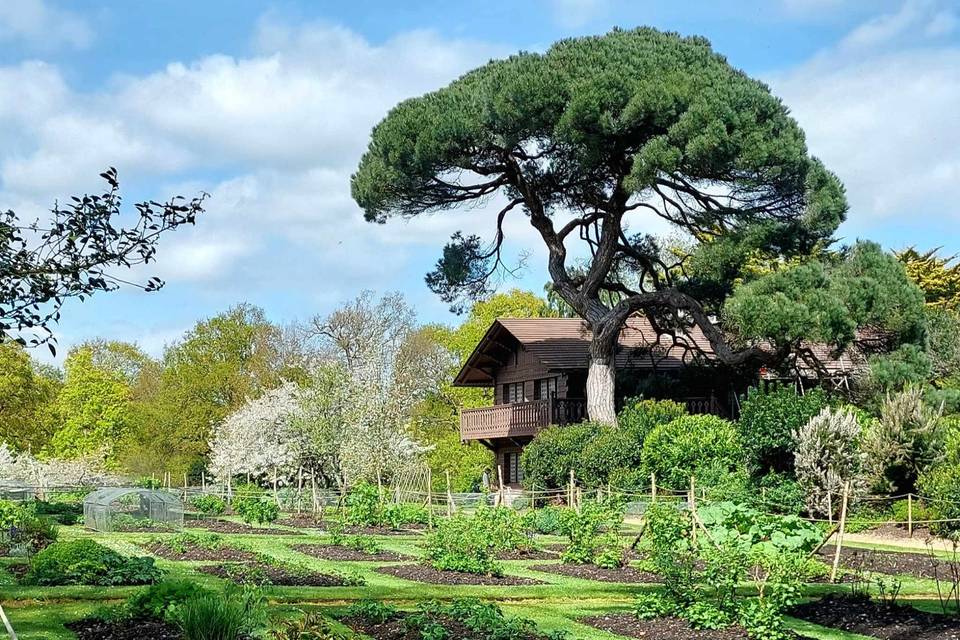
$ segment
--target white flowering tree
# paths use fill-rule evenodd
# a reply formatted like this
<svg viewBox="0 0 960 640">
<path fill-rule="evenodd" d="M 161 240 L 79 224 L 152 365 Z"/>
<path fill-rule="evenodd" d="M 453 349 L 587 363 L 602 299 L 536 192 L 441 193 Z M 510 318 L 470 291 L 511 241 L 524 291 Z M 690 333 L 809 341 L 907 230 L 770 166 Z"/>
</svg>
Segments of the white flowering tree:
<svg viewBox="0 0 960 640">
<path fill-rule="evenodd" d="M 211 451 L 209 465 L 212 472 L 226 483 L 228 493 L 232 493 L 232 477 L 242 474 L 268 478 L 272 483 L 276 497 L 279 485 L 287 481 L 299 455 L 297 444 L 299 440 L 295 427 L 300 410 L 300 393 L 297 385 L 288 382 L 275 389 L 266 392 L 258 398 L 251 400 L 214 427 L 212 438 L 209 445 Z"/>
<path fill-rule="evenodd" d="M 55 458 L 38 459 L 28 452 L 15 452 L 4 442 L 0 447 L 0 485 L 21 485 L 34 489 L 41 499 L 45 499 L 48 491 L 60 487 L 68 487 L 119 484 L 121 479 L 108 472 L 106 462 L 107 450 L 68 460 Z"/>
<path fill-rule="evenodd" d="M 409 436 L 408 425 L 413 407 L 431 392 L 436 390 L 449 368 L 452 356 L 423 330 L 416 327 L 415 314 L 400 294 L 388 294 L 377 301 L 369 291 L 325 317 L 313 318 L 307 332 L 320 342 L 328 361 L 319 376 L 305 414 L 307 431 L 324 474 L 342 487 L 360 479 L 374 479 L 380 484 L 425 450 Z"/>
</svg>

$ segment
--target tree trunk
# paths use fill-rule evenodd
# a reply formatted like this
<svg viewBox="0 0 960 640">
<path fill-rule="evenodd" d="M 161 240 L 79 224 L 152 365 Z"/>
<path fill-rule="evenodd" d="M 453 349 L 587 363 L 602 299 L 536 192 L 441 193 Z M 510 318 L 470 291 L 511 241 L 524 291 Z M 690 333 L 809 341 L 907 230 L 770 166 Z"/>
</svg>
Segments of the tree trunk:
<svg viewBox="0 0 960 640">
<path fill-rule="evenodd" d="M 586 385 L 587 412 L 589 420 L 605 424 L 616 425 L 617 421 L 615 403 L 615 351 L 616 339 L 619 334 L 619 327 L 612 330 L 599 327 L 594 329 L 594 336 L 590 348 L 590 360 Z"/>
</svg>

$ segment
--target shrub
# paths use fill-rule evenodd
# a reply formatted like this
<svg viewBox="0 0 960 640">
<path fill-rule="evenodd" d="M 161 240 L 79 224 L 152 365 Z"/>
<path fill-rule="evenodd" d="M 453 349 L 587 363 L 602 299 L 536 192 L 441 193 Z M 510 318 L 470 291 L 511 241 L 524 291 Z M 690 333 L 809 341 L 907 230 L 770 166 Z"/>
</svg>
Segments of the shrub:
<svg viewBox="0 0 960 640">
<path fill-rule="evenodd" d="M 821 412 L 812 418 L 795 433 L 795 472 L 798 483 L 804 492 L 807 510 L 813 515 L 830 516 L 838 511 L 846 482 L 850 482 L 852 488 L 851 501 L 855 501 L 857 496 L 867 487 L 862 474 L 863 456 L 860 450 L 861 426 L 852 412 L 825 407 Z"/>
<path fill-rule="evenodd" d="M 581 469 L 582 453 L 594 438 L 609 427 L 588 422 L 564 426 L 552 426 L 540 431 L 530 444 L 524 447 L 520 460 L 524 470 L 525 485 L 536 488 L 554 488 L 564 486 L 568 481 L 570 469 Z"/>
<path fill-rule="evenodd" d="M 495 555 L 501 551 L 533 549 L 533 540 L 526 532 L 526 519 L 508 507 L 490 507 L 480 505 L 473 516 L 457 514 L 440 522 L 437 528 L 426 540 L 427 557 L 435 568 L 481 574 L 500 575 L 503 569 L 495 560 Z"/>
<path fill-rule="evenodd" d="M 124 608 L 127 614 L 135 618 L 144 617 L 173 622 L 178 619 L 179 611 L 185 602 L 194 598 L 211 594 L 209 590 L 194 582 L 183 580 L 160 582 L 138 592 L 130 597 L 125 603 Z"/>
<path fill-rule="evenodd" d="M 429 515 L 427 509 L 423 505 L 408 503 L 390 503 L 382 506 L 377 517 L 377 523 L 382 525 L 389 526 L 391 529 L 398 530 L 404 525 L 411 524 L 427 524 L 429 520 Z"/>
<path fill-rule="evenodd" d="M 52 522 L 27 512 L 10 532 L 10 542 L 15 545 L 23 545 L 30 553 L 40 551 L 58 540 L 58 529 Z"/>
<path fill-rule="evenodd" d="M 345 501 L 346 513 L 346 519 L 349 524 L 359 526 L 378 526 L 381 522 L 381 502 L 379 490 L 376 486 L 365 482 L 361 482 L 352 488 Z"/>
<path fill-rule="evenodd" d="M 226 510 L 226 503 L 221 497 L 214 495 L 209 494 L 196 497 L 191 500 L 191 504 L 200 512 L 206 515 L 214 515 L 216 516 L 224 514 Z"/>
<path fill-rule="evenodd" d="M 546 506 L 529 512 L 523 516 L 526 529 L 545 535 L 558 535 L 563 533 L 562 524 L 562 518 L 569 507 L 555 506 Z"/>
<path fill-rule="evenodd" d="M 707 484 L 706 476 L 715 473 L 726 473 L 733 470 L 742 463 L 742 453 L 735 428 L 730 422 L 712 415 L 692 415 L 679 418 L 667 424 L 656 427 L 648 436 L 644 443 L 641 458 L 645 473 L 656 473 L 658 484 L 673 489 L 682 489 L 688 486 L 690 477 L 695 476 L 701 478 L 701 484 Z"/>
<path fill-rule="evenodd" d="M 581 564 L 592 563 L 605 568 L 617 568 L 626 564 L 625 550 L 619 538 L 619 527 L 623 521 L 623 510 L 621 505 L 595 501 L 588 501 L 583 503 L 579 511 L 568 509 L 562 513 L 561 528 L 563 532 L 569 539 L 569 543 L 562 553 L 561 560 L 566 563 Z"/>
<path fill-rule="evenodd" d="M 265 498 L 248 498 L 234 502 L 234 507 L 237 512 L 246 523 L 251 524 L 268 524 L 274 522 L 279 516 L 279 507 L 275 502 Z"/>
<path fill-rule="evenodd" d="M 655 400 L 634 398 L 626 401 L 625 405 L 618 416 L 618 425 L 620 429 L 630 434 L 634 442 L 641 445 L 648 434 L 656 427 L 686 415 L 686 409 L 684 405 L 670 400 Z"/>
<path fill-rule="evenodd" d="M 198 594 L 183 602 L 179 609 L 178 621 L 186 640 L 236 640 L 251 635 L 264 620 L 266 610 L 262 596 L 255 590 L 230 588 L 223 595 Z"/>
<path fill-rule="evenodd" d="M 83 513 L 82 503 L 74 502 L 48 501 L 37 500 L 33 504 L 34 513 L 38 516 L 48 518 L 66 526 L 73 525 L 80 521 Z"/>
<path fill-rule="evenodd" d="M 766 390 L 751 388 L 743 399 L 738 427 L 748 465 L 753 475 L 762 476 L 770 472 L 791 473 L 793 469 L 793 434 L 827 405 L 827 397 L 817 388 L 799 396 L 792 387 L 778 385 Z"/>
<path fill-rule="evenodd" d="M 940 412 L 930 409 L 925 403 L 922 390 L 918 387 L 913 387 L 899 393 L 888 395 L 881 406 L 880 418 L 867 433 L 864 442 L 864 448 L 875 485 L 879 489 L 892 492 L 911 492 L 915 490 L 919 474 L 938 459 L 943 450 L 943 432 Z"/>
<path fill-rule="evenodd" d="M 31 560 L 29 571 L 24 578 L 24 583 L 44 586 L 77 584 L 103 586 L 149 584 L 157 581 L 162 574 L 151 557 L 125 557 L 112 550 L 89 539 L 81 539 L 54 543 L 36 554 Z"/>
<path fill-rule="evenodd" d="M 943 459 L 935 465 L 924 470 L 920 475 L 918 481 L 918 489 L 924 496 L 923 501 L 928 511 L 927 515 L 929 520 L 945 520 L 960 519 L 960 430 L 953 430 L 947 435 Z M 956 522 L 940 522 L 931 524 L 931 530 L 938 535 L 947 535 L 955 533 L 960 528 Z"/>
</svg>

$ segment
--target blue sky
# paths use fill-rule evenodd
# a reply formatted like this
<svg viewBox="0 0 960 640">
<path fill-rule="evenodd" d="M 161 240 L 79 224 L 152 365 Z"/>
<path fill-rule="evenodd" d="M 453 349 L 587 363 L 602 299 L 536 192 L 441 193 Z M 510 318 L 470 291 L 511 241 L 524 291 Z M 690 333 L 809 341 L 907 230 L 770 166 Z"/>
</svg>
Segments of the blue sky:
<svg viewBox="0 0 960 640">
<path fill-rule="evenodd" d="M 365 224 L 349 196 L 349 176 L 363 151 L 370 129 L 396 101 L 440 87 L 471 67 L 518 50 L 543 50 L 556 39 L 645 24 L 707 37 L 736 66 L 765 81 L 786 101 L 808 134 L 809 145 L 847 185 L 852 209 L 841 236 L 874 238 L 890 248 L 942 246 L 947 253 L 960 252 L 954 191 L 960 178 L 960 8 L 951 0 L 858 0 L 672 1 L 565 0 L 458 2 L 257 2 L 245 0 L 139 2 L 20 0 L 0 4 L 0 208 L 37 216 L 56 199 L 101 188 L 96 175 L 108 165 L 117 166 L 127 200 L 211 192 L 208 215 L 196 227 L 165 239 L 158 264 L 136 276 L 159 275 L 169 283 L 160 293 L 120 292 L 69 305 L 57 332 L 62 352 L 72 344 L 98 335 L 136 341 L 154 354 L 198 320 L 243 300 L 258 304 L 276 321 L 286 322 L 325 312 L 364 289 L 404 291 L 425 321 L 454 320 L 422 282 L 446 238 L 457 228 L 489 235 L 489 218 L 482 209 L 383 226 Z M 510 229 L 510 252 L 531 251 L 528 270 L 513 284 L 539 290 L 545 280 L 544 256 L 520 219 Z"/>
</svg>

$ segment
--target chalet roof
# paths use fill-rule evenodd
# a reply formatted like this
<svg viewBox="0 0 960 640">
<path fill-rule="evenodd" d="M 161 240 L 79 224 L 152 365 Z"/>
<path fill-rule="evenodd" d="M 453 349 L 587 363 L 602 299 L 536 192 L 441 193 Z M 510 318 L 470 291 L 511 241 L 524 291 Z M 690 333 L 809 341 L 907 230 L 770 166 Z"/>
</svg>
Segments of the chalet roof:
<svg viewBox="0 0 960 640">
<path fill-rule="evenodd" d="M 454 386 L 493 386 L 495 370 L 509 362 L 509 358 L 517 348 L 522 348 L 538 359 L 547 370 L 556 371 L 587 368 L 589 364 L 589 349 L 592 333 L 583 320 L 578 318 L 501 318 L 494 321 L 454 379 Z M 676 370 L 692 363 L 698 358 L 713 359 L 713 349 L 701 330 L 695 327 L 677 337 L 677 345 L 669 335 L 658 335 L 645 317 L 635 316 L 629 319 L 620 333 L 616 361 L 616 368 L 655 371 Z M 828 345 L 811 344 L 806 346 L 828 375 L 845 375 L 865 367 L 866 357 L 860 350 L 853 347 L 836 356 Z M 795 364 L 799 374 L 813 376 L 816 372 L 799 358 Z"/>
<path fill-rule="evenodd" d="M 456 386 L 492 386 L 494 369 L 507 364 L 507 358 L 519 346 L 532 354 L 549 370 L 587 369 L 589 362 L 589 349 L 592 333 L 583 320 L 578 318 L 500 318 L 493 323 L 466 362 L 454 381 Z M 642 369 L 663 371 L 681 368 L 692 361 L 695 356 L 694 350 L 673 344 L 671 337 L 664 335 L 659 336 L 646 319 L 638 316 L 628 320 L 620 335 L 616 363 L 618 368 Z M 708 341 L 699 329 L 677 337 L 679 341 L 697 348 L 709 357 L 712 352 Z"/>
</svg>

